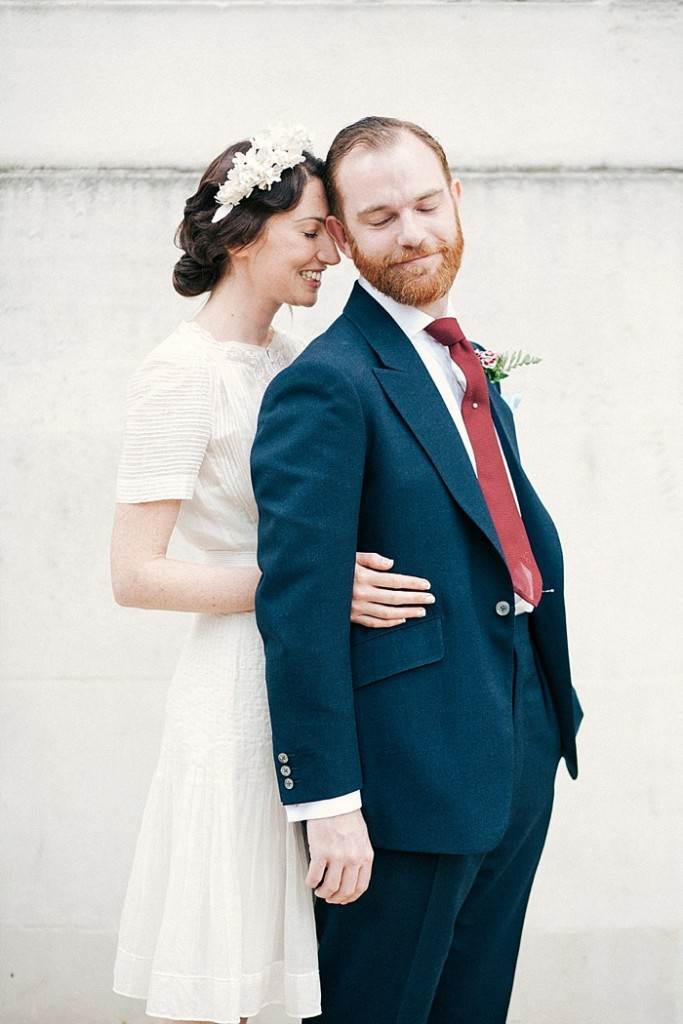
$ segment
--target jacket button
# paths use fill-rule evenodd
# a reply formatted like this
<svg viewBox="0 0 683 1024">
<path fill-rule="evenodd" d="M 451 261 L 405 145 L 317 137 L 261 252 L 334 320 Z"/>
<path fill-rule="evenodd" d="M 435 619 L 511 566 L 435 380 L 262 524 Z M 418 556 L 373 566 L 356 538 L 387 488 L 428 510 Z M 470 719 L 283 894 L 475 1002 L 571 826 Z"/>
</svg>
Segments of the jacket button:
<svg viewBox="0 0 683 1024">
<path fill-rule="evenodd" d="M 289 759 L 287 754 L 285 753 L 280 753 L 276 756 L 278 757 L 278 761 L 283 764 L 287 763 Z"/>
<path fill-rule="evenodd" d="M 280 769 L 280 773 L 284 776 L 289 776 L 291 773 L 291 768 L 287 765 L 283 765 Z"/>
<path fill-rule="evenodd" d="M 291 790 L 294 786 L 294 781 L 290 778 L 285 778 L 284 783 L 284 787 L 289 790 Z"/>
<path fill-rule="evenodd" d="M 501 616 L 507 615 L 510 611 L 510 606 L 509 602 L 505 601 L 498 601 L 495 607 L 496 613 Z"/>
</svg>

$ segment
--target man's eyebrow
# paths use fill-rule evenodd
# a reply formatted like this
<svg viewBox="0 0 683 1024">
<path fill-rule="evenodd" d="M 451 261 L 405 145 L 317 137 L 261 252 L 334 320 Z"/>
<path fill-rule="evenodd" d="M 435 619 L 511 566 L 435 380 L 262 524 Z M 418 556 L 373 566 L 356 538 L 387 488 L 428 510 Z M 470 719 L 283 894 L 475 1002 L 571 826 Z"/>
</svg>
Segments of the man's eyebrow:
<svg viewBox="0 0 683 1024">
<path fill-rule="evenodd" d="M 380 204 L 375 206 L 366 208 L 360 211 L 357 216 L 361 217 L 390 208 L 390 204 Z M 442 193 L 443 189 L 439 188 L 438 189 L 434 189 L 415 198 L 413 201 L 417 203 L 429 198 L 431 198 Z"/>
<path fill-rule="evenodd" d="M 307 221 L 312 220 L 319 222 L 321 224 L 325 224 L 325 218 L 318 217 L 314 216 L 305 217 L 297 218 L 295 222 Z"/>
</svg>

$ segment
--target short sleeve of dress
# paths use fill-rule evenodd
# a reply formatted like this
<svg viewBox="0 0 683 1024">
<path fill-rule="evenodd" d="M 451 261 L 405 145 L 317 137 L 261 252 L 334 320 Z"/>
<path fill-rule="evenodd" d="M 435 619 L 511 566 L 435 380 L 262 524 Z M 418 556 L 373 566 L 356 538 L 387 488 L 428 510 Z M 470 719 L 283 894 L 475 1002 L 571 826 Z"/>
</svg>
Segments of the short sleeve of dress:
<svg viewBox="0 0 683 1024">
<path fill-rule="evenodd" d="M 116 483 L 116 502 L 129 503 L 166 499 L 184 499 L 192 497 L 196 480 L 211 434 L 213 395 L 212 377 L 209 365 L 200 363 L 178 363 L 165 359 L 148 358 L 134 372 L 128 382 L 126 398 L 126 418 L 123 443 Z"/>
</svg>

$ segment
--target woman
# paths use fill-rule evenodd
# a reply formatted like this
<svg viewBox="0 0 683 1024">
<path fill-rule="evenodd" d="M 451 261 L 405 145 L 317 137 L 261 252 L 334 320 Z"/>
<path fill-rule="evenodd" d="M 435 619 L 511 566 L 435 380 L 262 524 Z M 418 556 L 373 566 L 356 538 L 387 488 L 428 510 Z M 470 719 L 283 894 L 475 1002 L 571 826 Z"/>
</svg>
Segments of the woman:
<svg viewBox="0 0 683 1024">
<path fill-rule="evenodd" d="M 249 459 L 261 397 L 270 380 L 299 353 L 303 345 L 271 326 L 281 304 L 314 306 L 324 270 L 340 260 L 324 225 L 328 210 L 321 179 L 323 164 L 305 148 L 299 132 L 265 136 L 231 146 L 211 163 L 187 205 L 175 239 L 184 252 L 174 269 L 173 284 L 182 296 L 210 295 L 204 306 L 149 353 L 130 379 L 125 437 L 118 476 L 111 556 L 113 594 L 121 605 L 196 613 L 170 685 L 160 755 L 146 804 L 122 914 L 114 973 L 114 991 L 146 1000 L 146 1014 L 168 1020 L 243 1023 L 268 1003 L 281 1003 L 289 1016 L 311 1017 L 321 1012 L 312 893 L 304 881 L 308 865 L 302 825 L 287 822 L 274 775 L 262 644 L 255 622 L 257 511 L 251 487 Z M 386 573 L 391 560 L 360 553 L 357 560 L 351 620 L 369 626 L 390 626 L 425 612 L 427 581 Z M 167 558 L 168 543 L 175 528 L 198 549 L 202 565 Z"/>
</svg>

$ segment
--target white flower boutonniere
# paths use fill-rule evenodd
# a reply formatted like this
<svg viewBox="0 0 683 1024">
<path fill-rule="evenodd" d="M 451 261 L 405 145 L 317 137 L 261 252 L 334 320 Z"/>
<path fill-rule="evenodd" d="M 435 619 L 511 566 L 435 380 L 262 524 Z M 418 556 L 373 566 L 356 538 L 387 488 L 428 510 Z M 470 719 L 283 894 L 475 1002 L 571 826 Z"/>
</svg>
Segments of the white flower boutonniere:
<svg viewBox="0 0 683 1024">
<path fill-rule="evenodd" d="M 534 364 L 542 361 L 541 357 L 534 356 L 517 349 L 510 353 L 506 352 L 499 354 L 491 350 L 475 349 L 488 380 L 493 383 L 497 383 L 509 376 L 510 371 L 518 366 Z"/>
</svg>

